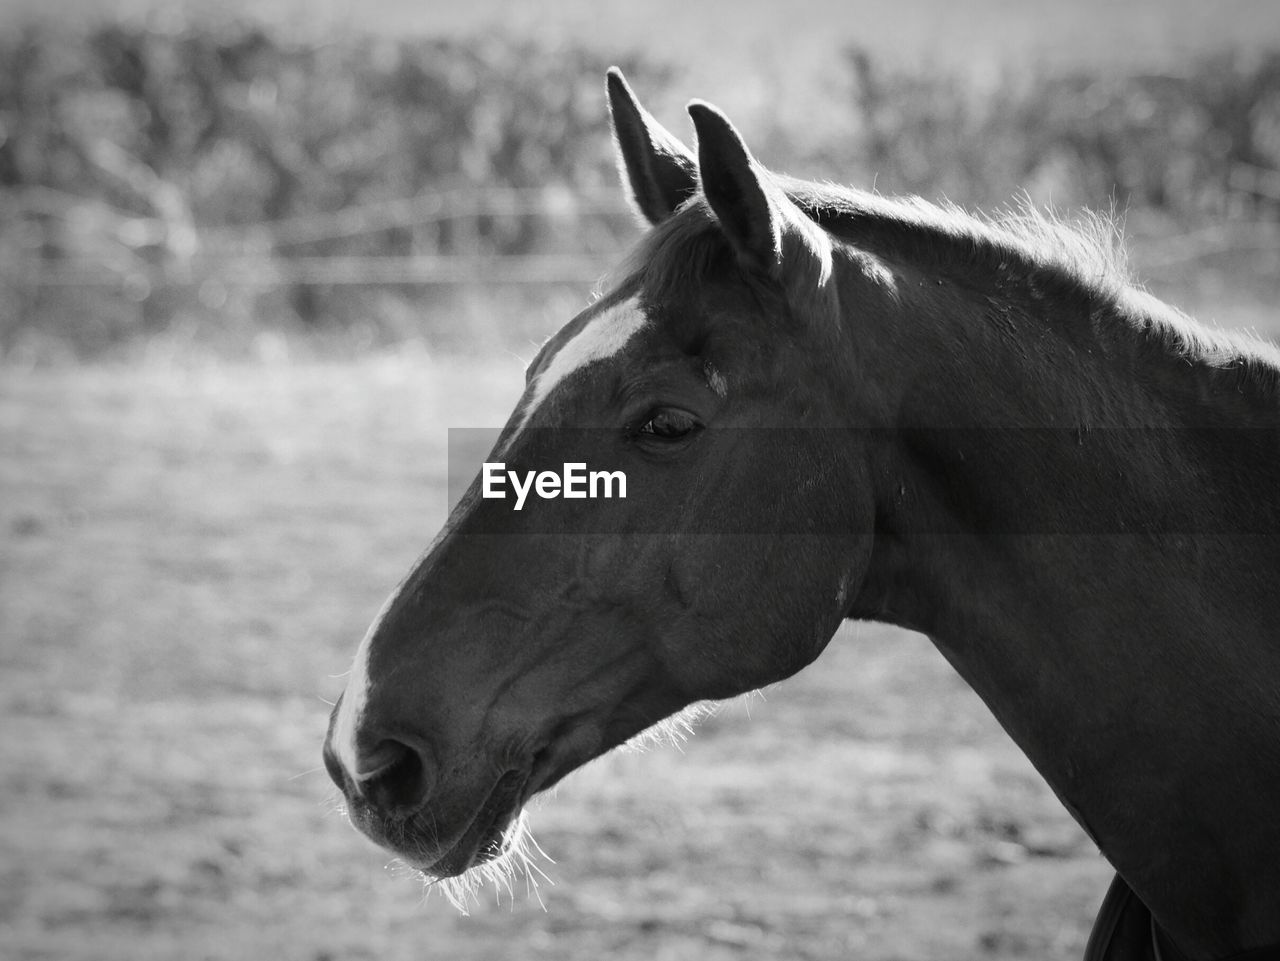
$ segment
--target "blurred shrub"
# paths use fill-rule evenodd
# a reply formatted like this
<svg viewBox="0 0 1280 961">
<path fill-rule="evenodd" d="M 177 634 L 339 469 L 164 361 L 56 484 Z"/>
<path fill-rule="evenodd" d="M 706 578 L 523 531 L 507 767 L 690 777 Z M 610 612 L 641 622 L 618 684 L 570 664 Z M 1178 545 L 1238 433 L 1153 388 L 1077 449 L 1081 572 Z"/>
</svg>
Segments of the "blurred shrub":
<svg viewBox="0 0 1280 961">
<path fill-rule="evenodd" d="M 941 73 L 887 72 L 863 51 L 853 50 L 847 56 L 854 89 L 855 138 L 850 147 L 859 164 L 877 177 L 881 191 L 944 195 L 967 204 L 987 205 L 1004 201 L 1015 187 L 1024 188 L 1039 203 L 1160 212 L 1190 226 L 1214 218 L 1245 213 L 1274 217 L 1280 196 L 1271 177 L 1280 167 L 1280 50 L 1253 57 L 1225 54 L 1183 64 L 1163 73 L 1005 71 L 981 84 Z"/>
<path fill-rule="evenodd" d="M 387 288 L 291 281 L 288 265 L 300 258 L 522 253 L 548 249 L 555 224 L 541 218 L 491 215 L 459 219 L 429 207 L 420 224 L 396 216 L 395 202 L 424 193 L 534 187 L 572 198 L 581 188 L 612 186 L 615 177 L 603 97 L 604 59 L 590 51 L 491 38 L 472 41 L 348 37 L 320 46 L 297 45 L 259 27 L 193 28 L 171 34 L 108 24 L 80 34 L 41 25 L 0 40 L 0 179 L 7 227 L 0 227 L 0 270 L 10 273 L 0 329 L 7 350 L 33 328 L 72 340 L 86 351 L 196 315 L 202 322 L 247 327 L 296 319 L 308 324 L 361 322 L 384 312 Z M 257 286 L 217 270 L 218 262 L 244 264 L 253 259 Z M 659 73 L 632 61 L 623 67 L 656 85 Z M 407 302 L 422 297 L 415 287 L 394 295 Z M 28 283 L 32 264 L 42 269 L 42 283 Z M 617 230 L 631 225 L 619 210 Z"/>
</svg>

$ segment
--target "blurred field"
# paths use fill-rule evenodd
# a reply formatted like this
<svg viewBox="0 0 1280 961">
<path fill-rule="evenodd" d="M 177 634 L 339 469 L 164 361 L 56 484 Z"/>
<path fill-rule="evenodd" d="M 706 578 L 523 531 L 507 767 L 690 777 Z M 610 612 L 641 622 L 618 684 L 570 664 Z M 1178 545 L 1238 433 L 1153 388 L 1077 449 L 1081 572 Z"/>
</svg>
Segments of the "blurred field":
<svg viewBox="0 0 1280 961">
<path fill-rule="evenodd" d="M 495 904 L 489 891 L 467 919 L 396 871 L 335 814 L 318 755 L 328 707 L 365 623 L 442 519 L 447 425 L 499 422 L 521 380 L 515 359 L 479 364 L 400 352 L 343 365 L 103 366 L 0 374 L 0 933 L 0 955 L 17 959 L 443 958 L 702 959 L 761 957 L 899 959 L 1078 959 L 1109 870 L 984 709 L 922 637 L 876 626 L 844 629 L 815 668 L 759 697 L 726 705 L 684 748 L 610 756 L 575 774 L 532 813 L 536 838 L 555 860 L 540 896 Z"/>
</svg>

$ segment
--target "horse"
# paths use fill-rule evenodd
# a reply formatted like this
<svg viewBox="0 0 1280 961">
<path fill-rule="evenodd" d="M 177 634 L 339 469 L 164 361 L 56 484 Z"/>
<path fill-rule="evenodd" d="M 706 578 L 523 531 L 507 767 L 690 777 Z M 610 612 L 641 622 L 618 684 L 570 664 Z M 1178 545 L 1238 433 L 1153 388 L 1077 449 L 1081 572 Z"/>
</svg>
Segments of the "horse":
<svg viewBox="0 0 1280 961">
<path fill-rule="evenodd" d="M 526 802 L 590 760 L 702 702 L 733 697 L 784 679 L 814 662 L 844 619 L 875 619 L 926 633 L 1001 723 L 1118 873 L 1092 932 L 1088 959 L 1280 957 L 1280 513 L 1280 353 L 1263 341 L 1204 328 L 1130 282 L 1105 223 L 1075 227 L 1029 209 L 998 217 L 779 175 L 759 164 L 728 117 L 705 101 L 690 102 L 696 152 L 646 112 L 616 68 L 605 82 L 623 187 L 648 228 L 587 306 L 544 344 L 527 369 L 525 389 L 484 468 L 363 636 L 322 752 L 357 829 L 430 878 L 454 878 L 512 854 Z M 586 497 L 584 464 L 625 474 L 626 497 Z M 517 511 L 503 484 L 535 488 Z"/>
</svg>

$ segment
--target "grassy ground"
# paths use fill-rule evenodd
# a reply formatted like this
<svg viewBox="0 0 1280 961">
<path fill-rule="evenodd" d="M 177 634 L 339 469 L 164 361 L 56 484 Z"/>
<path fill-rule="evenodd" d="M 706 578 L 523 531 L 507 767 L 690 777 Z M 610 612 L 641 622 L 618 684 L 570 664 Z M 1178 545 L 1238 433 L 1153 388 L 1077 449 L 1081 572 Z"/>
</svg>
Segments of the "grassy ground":
<svg viewBox="0 0 1280 961">
<path fill-rule="evenodd" d="M 482 366 L 403 355 L 339 365 L 165 366 L 0 373 L 0 940 L 5 958 L 110 959 L 585 958 L 698 959 L 762 957 L 900 959 L 1078 959 L 1109 869 L 978 702 L 922 637 L 873 625 L 843 630 L 815 668 L 757 698 L 730 704 L 683 749 L 609 756 L 573 776 L 533 812 L 534 834 L 554 859 L 540 897 L 482 901 L 467 919 L 430 897 L 332 812 L 331 791 L 317 764 L 328 706 L 367 620 L 442 519 L 447 425 L 500 421 L 520 380 L 517 361 Z"/>
</svg>

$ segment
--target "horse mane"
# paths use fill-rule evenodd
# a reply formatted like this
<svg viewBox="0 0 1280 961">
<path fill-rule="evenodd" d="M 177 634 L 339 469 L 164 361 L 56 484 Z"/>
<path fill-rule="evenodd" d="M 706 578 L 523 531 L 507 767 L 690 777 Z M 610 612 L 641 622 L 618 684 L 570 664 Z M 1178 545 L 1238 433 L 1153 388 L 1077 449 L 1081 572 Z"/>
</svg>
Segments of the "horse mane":
<svg viewBox="0 0 1280 961">
<path fill-rule="evenodd" d="M 1065 333 L 1103 347 L 1108 354 L 1169 358 L 1184 379 L 1188 366 L 1202 370 L 1210 381 L 1271 409 L 1280 397 L 1280 348 L 1253 333 L 1207 327 L 1147 292 L 1131 275 L 1118 217 L 1088 212 L 1069 222 L 1026 201 L 995 214 L 976 214 L 950 203 L 938 204 L 916 197 L 894 198 L 846 187 L 774 175 L 790 199 L 837 242 L 874 255 L 889 264 L 897 262 L 935 271 L 971 287 L 984 288 L 989 300 L 1021 296 L 1055 305 L 1055 323 L 1080 326 Z M 733 254 L 704 199 L 695 194 L 671 216 L 648 232 L 615 269 L 601 281 L 605 290 L 626 278 L 653 299 L 734 267 Z"/>
</svg>

